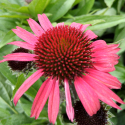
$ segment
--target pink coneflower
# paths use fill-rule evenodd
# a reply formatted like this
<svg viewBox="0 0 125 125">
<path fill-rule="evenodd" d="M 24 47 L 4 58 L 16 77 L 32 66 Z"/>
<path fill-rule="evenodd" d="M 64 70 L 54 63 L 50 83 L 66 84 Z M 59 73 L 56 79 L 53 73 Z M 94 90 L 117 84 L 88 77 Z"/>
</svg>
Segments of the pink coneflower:
<svg viewBox="0 0 125 125">
<path fill-rule="evenodd" d="M 73 121 L 74 115 L 74 110 L 72 106 L 70 91 L 69 87 L 69 83 L 74 82 L 74 85 L 79 98 L 87 113 L 91 116 L 97 112 L 100 108 L 100 100 L 101 100 L 109 105 L 118 109 L 122 109 L 115 104 L 113 100 L 114 100 L 120 103 L 124 103 L 117 95 L 109 89 L 121 89 L 121 84 L 118 79 L 112 76 L 108 72 L 115 71 L 114 65 L 118 63 L 119 56 L 116 53 L 119 51 L 118 44 L 107 45 L 105 41 L 101 40 L 97 40 L 93 42 L 91 40 L 98 37 L 90 30 L 85 31 L 89 24 L 84 25 L 77 23 L 73 22 L 70 26 L 66 25 L 63 23 L 58 23 L 56 27 L 53 27 L 49 20 L 45 14 L 38 14 L 38 18 L 41 26 L 36 22 L 32 19 L 29 19 L 28 22 L 31 28 L 35 35 L 17 26 L 17 29 L 13 29 L 13 32 L 18 36 L 26 42 L 16 41 L 9 43 L 23 48 L 33 50 L 34 52 L 33 54 L 27 53 L 14 53 L 6 55 L 1 62 L 13 60 L 18 61 L 34 61 L 38 67 L 37 71 L 28 78 L 21 86 L 16 93 L 14 97 L 14 104 L 16 105 L 21 96 L 27 91 L 29 87 L 43 75 L 48 78 L 41 86 L 34 100 L 32 107 L 31 113 L 31 117 L 35 116 L 36 120 L 37 119 L 45 104 L 49 96 L 48 107 L 48 113 L 49 121 L 54 124 L 58 115 L 60 99 L 59 94 L 59 87 L 60 83 L 64 83 L 65 90 L 66 104 L 66 111 L 68 116 L 71 121 Z"/>
</svg>

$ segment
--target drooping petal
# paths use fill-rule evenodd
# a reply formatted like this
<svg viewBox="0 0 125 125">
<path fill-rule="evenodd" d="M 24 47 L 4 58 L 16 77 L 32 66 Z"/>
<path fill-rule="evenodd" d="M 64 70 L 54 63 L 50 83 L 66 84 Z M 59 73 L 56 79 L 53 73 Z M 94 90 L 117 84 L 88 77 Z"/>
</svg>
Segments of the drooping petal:
<svg viewBox="0 0 125 125">
<path fill-rule="evenodd" d="M 90 46 L 91 48 L 92 46 L 94 51 L 99 49 L 102 48 L 103 48 L 108 45 L 106 43 L 104 40 L 97 40 L 93 42 L 92 43 Z"/>
<path fill-rule="evenodd" d="M 104 72 L 111 72 L 115 70 L 115 68 L 113 64 L 109 63 L 108 64 L 102 63 L 96 63 L 92 65 L 98 70 Z"/>
<path fill-rule="evenodd" d="M 25 53 L 11 53 L 13 54 L 9 54 L 3 57 L 6 59 L 1 60 L 0 63 L 7 61 L 33 61 L 37 59 L 33 58 L 37 56 L 35 54 Z"/>
<path fill-rule="evenodd" d="M 23 28 L 17 26 L 16 28 L 18 29 L 12 29 L 13 32 L 19 37 L 30 44 L 35 45 L 36 42 L 38 42 L 37 37 L 31 33 L 25 30 L 26 29 L 21 29 Z"/>
<path fill-rule="evenodd" d="M 20 41 L 16 41 L 8 43 L 9 44 L 15 45 L 26 49 L 34 50 L 34 46 L 28 43 Z"/>
<path fill-rule="evenodd" d="M 44 31 L 40 25 L 34 20 L 30 18 L 27 20 L 32 30 L 37 36 L 41 36 L 42 34 L 43 32 L 44 34 Z"/>
<path fill-rule="evenodd" d="M 113 56 L 109 56 L 112 54 L 108 55 L 109 54 L 105 55 L 107 54 L 103 55 L 103 53 L 101 57 L 98 53 L 99 56 L 98 56 L 94 54 L 96 56 L 92 56 L 95 58 L 90 59 L 94 62 L 93 65 L 94 67 L 99 70 L 105 72 L 110 72 L 115 70 L 114 64 L 115 66 L 118 62 L 119 56 L 115 55 Z"/>
<path fill-rule="evenodd" d="M 81 30 L 83 33 L 87 27 L 91 25 L 92 24 L 85 24 L 85 25 L 78 23 L 73 22 L 73 23 L 69 26 L 74 27 L 77 29 Z"/>
<path fill-rule="evenodd" d="M 71 97 L 70 93 L 69 84 L 67 79 L 65 79 L 64 82 L 65 90 L 66 104 L 66 110 L 68 118 L 73 122 L 74 116 L 74 110 L 72 106 Z"/>
<path fill-rule="evenodd" d="M 15 105 L 16 105 L 21 96 L 28 90 L 30 86 L 31 86 L 42 76 L 44 72 L 41 70 L 43 69 L 39 70 L 34 73 L 27 79 L 26 80 L 20 87 L 17 91 L 15 95 L 13 100 Z"/>
<path fill-rule="evenodd" d="M 88 30 L 84 33 L 84 37 L 90 40 L 95 39 L 98 37 L 95 33 L 90 30 Z"/>
<path fill-rule="evenodd" d="M 45 31 L 51 28 L 53 28 L 52 24 L 51 23 L 45 14 L 40 15 L 39 13 L 38 15 L 38 19 L 42 27 Z"/>
<path fill-rule="evenodd" d="M 97 80 L 105 85 L 111 89 L 120 89 L 121 88 L 121 84 L 119 80 L 115 77 L 111 75 L 108 73 L 103 72 L 93 69 L 86 69 L 86 70 L 89 74 L 91 76 Z"/>
<path fill-rule="evenodd" d="M 114 49 L 118 48 L 119 44 L 111 44 L 106 46 L 108 46 L 108 48 L 113 49 Z"/>
<path fill-rule="evenodd" d="M 96 114 L 100 107 L 100 103 L 98 97 L 91 87 L 81 78 L 80 77 L 76 77 L 74 83 L 76 90 L 77 93 L 85 109 L 90 116 L 93 116 L 91 115 Z"/>
<path fill-rule="evenodd" d="M 35 117 L 36 120 L 39 116 L 39 115 L 43 108 L 45 104 L 50 93 L 52 89 L 52 87 L 55 82 L 56 81 L 51 78 L 53 77 L 48 78 L 44 83 L 43 83 L 38 92 L 34 100 L 31 111 L 31 116 L 30 117 L 36 116 Z"/>
<path fill-rule="evenodd" d="M 59 96 L 59 80 L 56 80 L 54 84 L 53 85 L 52 89 L 50 93 L 48 104 L 48 116 L 50 123 L 51 123 L 55 124 L 56 120 L 59 110 L 60 97 Z"/>
<path fill-rule="evenodd" d="M 83 79 L 92 87 L 98 96 L 100 100 L 101 100 L 109 105 L 118 109 L 122 109 L 120 107 L 115 104 L 112 100 L 112 99 L 117 101 L 118 102 L 124 104 L 124 102 L 113 92 L 107 87 L 103 84 L 97 80 L 93 78 L 93 77 L 88 75 L 88 74 L 84 75 L 83 74 Z"/>
<path fill-rule="evenodd" d="M 121 49 L 117 48 L 118 46 L 118 44 L 107 45 L 105 41 L 101 40 L 98 40 L 94 42 L 91 44 L 92 49 L 92 53 L 91 56 L 94 57 L 90 60 L 93 62 L 93 66 L 97 69 L 104 72 L 110 72 L 115 70 L 114 64 L 115 66 L 118 62 L 119 57 L 120 58 L 116 53 Z"/>
</svg>

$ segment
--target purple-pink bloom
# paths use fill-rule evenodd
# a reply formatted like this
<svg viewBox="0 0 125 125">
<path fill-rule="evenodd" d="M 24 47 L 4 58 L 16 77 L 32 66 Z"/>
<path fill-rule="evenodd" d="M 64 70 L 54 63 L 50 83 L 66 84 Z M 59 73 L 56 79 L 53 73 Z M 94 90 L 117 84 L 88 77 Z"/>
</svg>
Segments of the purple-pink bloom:
<svg viewBox="0 0 125 125">
<path fill-rule="evenodd" d="M 3 60 L 0 61 L 0 63 L 13 60 L 18 61 L 34 61 L 38 68 L 36 72 L 29 77 L 21 86 L 16 93 L 13 100 L 15 105 L 16 105 L 21 96 L 28 90 L 30 86 L 34 84 L 42 75 L 47 76 L 47 80 L 42 84 L 34 100 L 32 107 L 31 113 L 31 117 L 35 116 L 36 120 L 38 118 L 48 98 L 49 98 L 48 105 L 48 117 L 50 122 L 54 124 L 56 120 L 59 110 L 60 97 L 59 94 L 59 87 L 60 83 L 64 83 L 66 102 L 66 109 L 67 115 L 72 122 L 74 118 L 74 110 L 72 105 L 69 84 L 74 81 L 74 85 L 79 98 L 87 113 L 91 116 L 96 113 L 100 108 L 100 104 L 99 100 L 100 100 L 117 109 L 122 109 L 112 100 L 114 100 L 120 103 L 125 104 L 116 94 L 111 91 L 111 89 L 121 89 L 121 84 L 116 77 L 110 75 L 109 72 L 114 71 L 115 69 L 114 64 L 115 66 L 118 62 L 119 57 L 116 53 L 121 49 L 118 48 L 118 44 L 107 45 L 105 41 L 101 40 L 97 40 L 92 42 L 91 40 L 98 37 L 90 30 L 84 31 L 90 24 L 83 25 L 78 23 L 73 22 L 70 26 L 66 25 L 63 23 L 58 23 L 56 27 L 53 27 L 49 20 L 45 14 L 38 14 L 38 18 L 40 25 L 32 19 L 28 19 L 28 22 L 34 34 L 31 33 L 22 28 L 17 26 L 13 31 L 16 35 L 25 41 L 25 42 L 20 41 L 16 41 L 9 43 L 23 48 L 33 50 L 34 54 L 28 53 L 14 53 L 6 55 Z"/>
</svg>

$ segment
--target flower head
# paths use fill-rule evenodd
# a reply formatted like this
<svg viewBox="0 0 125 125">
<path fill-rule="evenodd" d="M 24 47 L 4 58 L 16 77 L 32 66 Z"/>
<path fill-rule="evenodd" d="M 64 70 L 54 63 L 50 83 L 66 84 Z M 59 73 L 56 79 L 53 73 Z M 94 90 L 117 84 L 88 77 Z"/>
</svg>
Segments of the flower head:
<svg viewBox="0 0 125 125">
<path fill-rule="evenodd" d="M 81 102 L 80 101 L 76 101 L 75 105 L 74 106 L 74 110 L 75 114 L 74 116 L 75 120 L 77 123 L 77 125 L 106 125 L 111 124 L 110 118 L 114 117 L 114 116 L 113 114 L 109 112 L 110 108 L 110 106 L 108 106 L 105 104 L 101 102 L 101 106 L 99 110 L 98 109 L 97 113 L 92 116 L 89 116 L 85 109 L 84 108 Z"/>
<path fill-rule="evenodd" d="M 30 61 L 8 61 L 8 64 L 10 68 L 14 71 L 22 71 L 26 69 L 31 63 Z M 25 53 L 29 53 L 29 50 L 22 48 L 18 48 L 16 49 L 11 53 L 18 53 L 22 52 Z"/>
<path fill-rule="evenodd" d="M 58 23 L 56 27 L 53 27 L 49 20 L 45 14 L 38 14 L 38 18 L 41 26 L 36 22 L 32 19 L 29 19 L 28 22 L 34 34 L 31 33 L 17 26 L 17 29 L 13 29 L 13 32 L 18 36 L 26 42 L 16 41 L 9 43 L 23 48 L 33 50 L 34 54 L 21 52 L 19 53 L 14 53 L 6 55 L 0 62 L 9 61 L 34 61 L 37 67 L 37 71 L 28 78 L 21 86 L 16 93 L 14 97 L 14 104 L 16 105 L 21 96 L 27 91 L 29 87 L 43 75 L 49 78 L 41 85 L 41 86 L 34 100 L 32 107 L 31 113 L 31 117 L 35 116 L 36 120 L 37 119 L 45 104 L 49 96 L 48 107 L 48 115 L 50 122 L 54 124 L 56 120 L 59 109 L 59 104 L 60 100 L 59 95 L 59 87 L 60 83 L 64 83 L 65 90 L 66 104 L 66 111 L 68 116 L 71 121 L 73 121 L 74 115 L 74 110 L 72 106 L 71 97 L 69 86 L 69 83 L 74 82 L 75 88 L 80 100 L 86 111 L 90 116 L 97 113 L 100 108 L 100 104 L 99 99 L 111 106 L 116 108 L 121 109 L 120 107 L 115 104 L 113 100 L 114 100 L 120 103 L 124 103 L 117 95 L 109 89 L 117 89 L 121 88 L 121 84 L 118 79 L 112 76 L 108 72 L 115 71 L 114 65 L 118 63 L 119 56 L 116 53 L 119 51 L 118 44 L 107 45 L 105 41 L 101 40 L 97 40 L 93 42 L 91 40 L 98 37 L 90 30 L 85 31 L 89 24 L 84 25 L 77 23 L 73 23 L 69 26 L 62 23 Z"/>
</svg>

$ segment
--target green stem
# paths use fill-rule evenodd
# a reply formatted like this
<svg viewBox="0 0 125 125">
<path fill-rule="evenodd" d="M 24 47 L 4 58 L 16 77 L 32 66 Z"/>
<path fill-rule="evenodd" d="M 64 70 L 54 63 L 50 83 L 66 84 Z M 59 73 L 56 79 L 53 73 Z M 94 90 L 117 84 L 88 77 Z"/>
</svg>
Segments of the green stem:
<svg viewBox="0 0 125 125">
<path fill-rule="evenodd" d="M 74 85 L 73 81 L 70 85 L 71 90 L 73 97 L 74 101 L 73 99 L 74 103 L 75 103 L 78 98 Z"/>
</svg>

